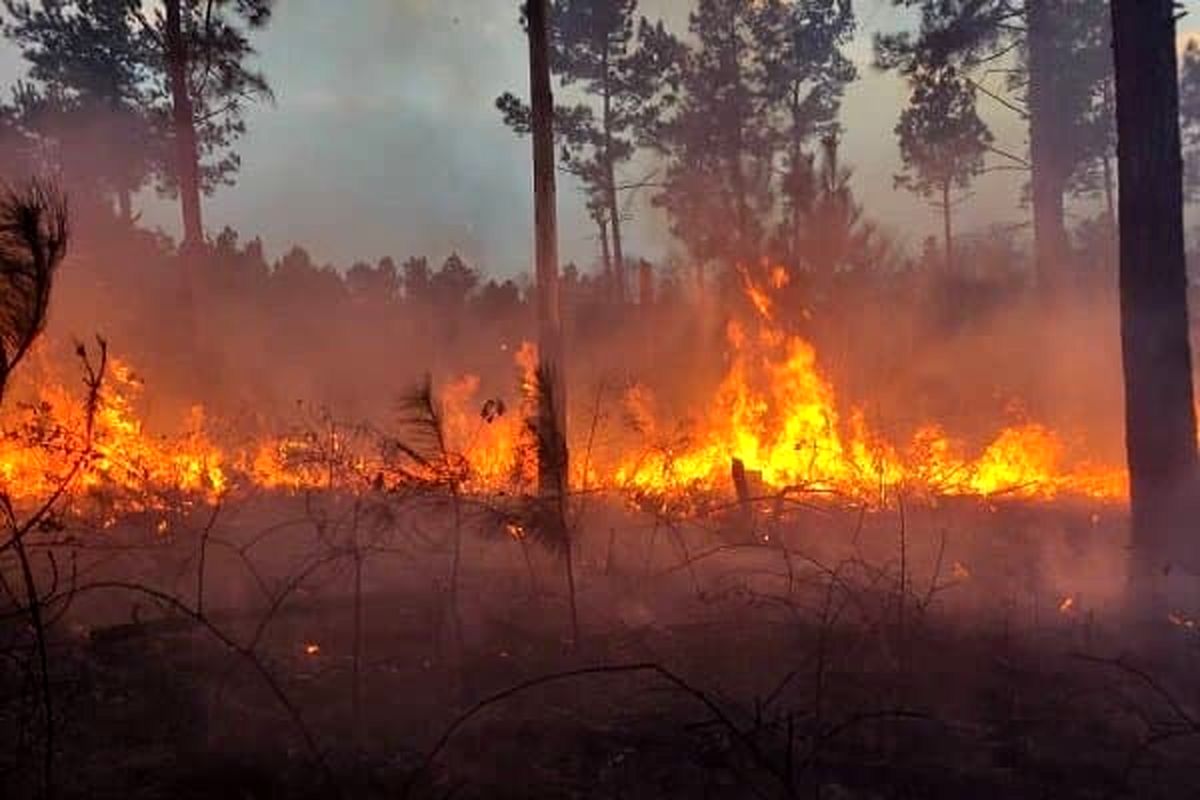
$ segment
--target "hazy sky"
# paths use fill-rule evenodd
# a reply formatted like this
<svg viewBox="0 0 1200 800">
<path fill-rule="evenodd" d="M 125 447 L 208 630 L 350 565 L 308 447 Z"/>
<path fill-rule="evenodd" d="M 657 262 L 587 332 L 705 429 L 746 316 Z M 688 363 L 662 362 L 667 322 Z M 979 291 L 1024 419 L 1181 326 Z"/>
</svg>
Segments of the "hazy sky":
<svg viewBox="0 0 1200 800">
<path fill-rule="evenodd" d="M 254 112 L 241 149 L 244 166 L 238 186 L 221 192 L 207 204 L 209 228 L 230 224 L 248 234 L 260 233 L 273 253 L 295 241 L 305 244 L 319 260 L 346 261 L 423 253 L 439 259 L 453 248 L 494 274 L 518 272 L 529 267 L 531 243 L 530 145 L 504 127 L 492 103 L 506 89 L 526 94 L 526 47 L 513 0 L 281 0 L 270 28 L 257 38 L 263 68 L 273 82 L 278 102 Z M 859 168 L 860 185 L 880 214 L 911 204 L 908 198 L 889 199 L 896 147 L 891 133 L 902 96 L 901 86 L 869 69 L 870 41 L 874 31 L 897 24 L 888 0 L 868 0 L 859 7 L 860 29 L 854 50 L 864 78 L 847 96 L 846 156 Z M 564 177 L 559 184 L 563 258 L 589 263 L 598 247 L 574 186 Z M 659 256 L 670 244 L 662 217 L 647 211 L 630 227 L 630 250 Z M 676 30 L 684 30 L 691 0 L 642 0 L 644 13 L 664 16 Z M 161 208 L 146 216 L 173 231 L 177 221 L 174 208 Z"/>
<path fill-rule="evenodd" d="M 437 260 L 454 249 L 492 274 L 511 274 L 528 269 L 531 245 L 530 151 L 528 142 L 512 136 L 493 107 L 495 96 L 510 89 L 523 94 L 527 83 L 525 43 L 517 19 L 517 0 L 279 0 L 271 26 L 256 37 L 261 65 L 275 87 L 276 103 L 253 110 L 240 150 L 244 164 L 238 183 L 206 201 L 207 225 L 214 232 L 228 223 L 247 236 L 261 235 L 272 255 L 296 242 L 304 244 L 318 260 L 346 264 L 353 260 L 426 254 Z M 849 89 L 843 109 L 845 159 L 856 168 L 856 188 L 869 213 L 912 243 L 933 227 L 933 217 L 911 196 L 891 188 L 898 162 L 893 130 L 906 90 L 894 77 L 877 73 L 870 66 L 872 36 L 903 24 L 889 0 L 861 0 L 856 7 L 860 26 L 851 52 L 862 78 Z M 1016 219 L 1014 177 L 984 179 L 961 212 L 964 226 Z M 592 262 L 597 246 L 574 187 L 565 177 L 560 184 L 563 259 Z M 671 246 L 663 220 L 648 210 L 632 225 L 630 250 L 658 256 Z M 1024 148 L 1024 135 L 1014 115 L 981 97 L 982 108 L 997 134 L 997 144 L 1019 152 Z M 642 0 L 644 13 L 663 16 L 680 32 L 684 27 L 691 0 Z M 146 198 L 145 219 L 174 233 L 178 225 L 176 207 Z M 19 74 L 20 62 L 10 46 L 0 50 L 0 67 Z"/>
</svg>

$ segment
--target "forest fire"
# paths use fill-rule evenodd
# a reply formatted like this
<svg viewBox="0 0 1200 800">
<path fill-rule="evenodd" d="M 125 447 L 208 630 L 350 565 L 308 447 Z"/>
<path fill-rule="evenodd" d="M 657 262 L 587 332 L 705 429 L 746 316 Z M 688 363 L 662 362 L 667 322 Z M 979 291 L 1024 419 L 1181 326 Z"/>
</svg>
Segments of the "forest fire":
<svg viewBox="0 0 1200 800">
<path fill-rule="evenodd" d="M 9 49 L 10 99 L 0 110 L 0 779 L 4 798 L 181 797 L 806 797 L 1191 797 L 1200 756 L 1200 547 L 1200 404 L 1196 401 L 1200 184 L 1200 36 L 1184 2 L 1116 0 L 853 3 L 849 0 L 523 0 L 519 2 L 284 3 L 277 0 L 0 0 L 0 37 Z"/>
<path fill-rule="evenodd" d="M 730 321 L 726 335 L 733 360 L 695 437 L 679 448 L 664 447 L 650 455 L 620 466 L 616 474 L 616 483 L 661 491 L 714 488 L 728 482 L 730 459 L 737 459 L 774 491 L 791 489 L 830 493 L 882 504 L 896 490 L 936 495 L 1006 496 L 1048 500 L 1064 494 L 1113 501 L 1124 497 L 1128 487 L 1122 469 L 1080 461 L 1068 462 L 1064 443 L 1054 431 L 1030 421 L 1002 429 L 977 456 L 933 422 L 920 427 L 906 448 L 900 449 L 871 431 L 860 409 L 842 413 L 833 385 L 821 374 L 815 349 L 802 338 L 784 333 L 774 320 L 770 289 L 787 286 L 787 272 L 778 266 L 767 272 L 770 287 L 759 285 L 743 270 L 744 289 L 758 317 L 752 327 Z M 628 398 L 642 427 L 654 428 L 643 393 Z"/>
<path fill-rule="evenodd" d="M 776 323 L 771 292 L 787 286 L 787 272 L 776 266 L 761 285 L 743 272 L 745 293 L 755 313 L 751 321 L 727 323 L 728 368 L 699 421 L 664 442 L 651 389 L 638 384 L 625 391 L 624 406 L 636 429 L 650 444 L 630 445 L 610 463 L 588 463 L 588 476 L 576 475 L 576 484 L 646 496 L 731 493 L 730 467 L 735 459 L 770 492 L 807 492 L 871 504 L 887 504 L 900 491 L 923 497 L 962 496 L 1048 500 L 1064 495 L 1110 502 L 1125 498 L 1128 483 L 1122 468 L 1068 459 L 1066 445 L 1055 431 L 1031 421 L 1003 428 L 976 454 L 934 422 L 922 425 L 906 445 L 897 445 L 872 430 L 862 410 L 841 408 L 835 389 L 821 371 L 815 347 Z M 297 490 L 394 485 L 395 480 L 430 480 L 431 474 L 396 469 L 394 448 L 367 429 L 346 429 L 329 422 L 321 429 L 245 442 L 218 442 L 207 428 L 203 406 L 192 406 L 177 437 L 151 435 L 138 413 L 142 385 L 128 365 L 116 361 L 99 396 L 89 443 L 83 400 L 39 369 L 33 401 L 8 405 L 0 439 L 0 472 L 15 501 L 32 503 L 54 491 L 83 459 L 67 494 L 78 497 L 100 492 L 132 510 L 162 509 L 170 498 L 212 503 L 232 489 Z M 526 342 L 514 356 L 520 374 L 517 408 L 509 412 L 502 399 L 481 399 L 479 377 L 467 374 L 441 387 L 436 400 L 444 440 L 437 458 L 461 461 L 461 488 L 481 494 L 532 490 L 537 468 L 527 423 L 536 405 L 535 348 Z"/>
</svg>

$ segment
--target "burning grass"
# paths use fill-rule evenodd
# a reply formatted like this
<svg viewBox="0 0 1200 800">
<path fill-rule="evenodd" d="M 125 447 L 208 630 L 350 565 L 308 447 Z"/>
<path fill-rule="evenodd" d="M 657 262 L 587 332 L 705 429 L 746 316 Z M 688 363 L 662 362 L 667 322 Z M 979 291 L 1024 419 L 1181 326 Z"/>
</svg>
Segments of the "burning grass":
<svg viewBox="0 0 1200 800">
<path fill-rule="evenodd" d="M 1018 415 L 988 441 L 971 448 L 933 420 L 919 425 L 907 444 L 896 443 L 872 428 L 864 409 L 844 407 L 822 370 L 814 346 L 776 321 L 772 293 L 788 285 L 786 273 L 776 266 L 760 285 L 745 270 L 741 274 L 753 316 L 726 324 L 727 369 L 709 400 L 697 405 L 688 421 L 671 425 L 657 413 L 653 388 L 640 383 L 626 388 L 620 401 L 628 425 L 610 437 L 618 447 L 592 448 L 596 425 L 575 423 L 573 488 L 622 493 L 640 503 L 685 508 L 695 497 L 729 496 L 731 463 L 740 462 L 765 493 L 797 493 L 840 498 L 845 502 L 893 503 L 897 496 L 1015 498 L 1038 501 L 1073 496 L 1101 502 L 1121 502 L 1128 492 L 1124 468 L 1090 460 L 1085 442 L 1068 440 L 1045 425 Z M 73 496 L 123 497 L 131 509 L 160 502 L 149 498 L 184 495 L 192 502 L 213 503 L 228 492 L 260 490 L 298 491 L 335 485 L 398 488 L 441 477 L 427 464 L 414 464 L 396 426 L 345 426 L 324 410 L 306 414 L 292 432 L 218 436 L 221 423 L 210 419 L 201 405 L 192 405 L 174 437 L 152 434 L 142 415 L 145 388 L 130 365 L 116 361 L 101 395 L 86 465 L 70 488 Z M 466 374 L 441 386 L 437 399 L 446 426 L 446 447 L 457 463 L 433 469 L 458 471 L 458 482 L 468 492 L 481 495 L 529 493 L 536 475 L 528 421 L 533 414 L 535 352 L 528 343 L 517 351 L 515 400 L 481 397 L 479 378 Z M 28 375 L 21 400 L 9 404 L 0 423 L 0 474 L 15 501 L 34 500 L 56 484 L 85 447 L 83 404 L 47 364 Z"/>
</svg>

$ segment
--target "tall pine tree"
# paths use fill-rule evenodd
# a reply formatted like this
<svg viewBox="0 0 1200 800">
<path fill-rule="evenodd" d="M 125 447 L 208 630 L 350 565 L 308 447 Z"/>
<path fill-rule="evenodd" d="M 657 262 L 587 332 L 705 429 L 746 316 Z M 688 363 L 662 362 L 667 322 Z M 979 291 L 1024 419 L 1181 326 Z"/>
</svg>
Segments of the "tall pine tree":
<svg viewBox="0 0 1200 800">
<path fill-rule="evenodd" d="M 836 133 L 838 114 L 846 85 L 857 78 L 857 70 L 841 49 L 849 42 L 856 27 L 850 0 L 808 0 L 804 2 L 769 1 L 761 4 L 758 24 L 762 49 L 764 89 L 768 101 L 771 124 L 782 152 L 782 182 L 780 188 L 787 207 L 779 229 L 789 260 L 795 267 L 802 263 L 805 235 L 805 208 L 813 203 L 811 174 L 813 160 L 806 148 L 812 137 Z"/>
<path fill-rule="evenodd" d="M 974 87 L 962 78 L 952 66 L 943 65 L 935 68 L 919 69 L 910 75 L 912 93 L 909 104 L 903 111 L 896 129 L 904 171 L 896 177 L 896 184 L 926 198 L 942 217 L 943 231 L 943 262 L 947 271 L 954 268 L 952 212 L 959 199 L 956 194 L 968 187 L 972 179 L 983 170 L 985 152 L 993 137 L 976 112 Z"/>
<path fill-rule="evenodd" d="M 637 17 L 638 0 L 556 0 L 550 7 L 552 65 L 564 93 L 578 93 L 583 101 L 555 109 L 556 137 L 561 148 L 563 168 L 580 178 L 599 226 L 605 252 L 609 252 L 617 298 L 623 302 L 628 292 L 624 255 L 621 169 L 636 155 L 641 131 L 654 124 L 670 94 L 668 77 L 680 47 L 663 26 Z M 510 92 L 496 99 L 508 125 L 521 134 L 529 134 L 530 108 Z"/>
<path fill-rule="evenodd" d="M 18 85 L 14 105 L 18 123 L 37 145 L 39 159 L 61 174 L 73 196 L 93 200 L 115 197 L 122 220 L 132 220 L 132 196 L 147 182 L 156 162 L 157 146 L 152 116 L 147 109 L 153 102 L 149 86 L 149 43 L 134 15 L 134 0 L 45 0 L 39 3 L 8 1 L 5 32 L 19 47 L 30 68 L 28 82 Z"/>
<path fill-rule="evenodd" d="M 1104 70 L 1087 74 L 1080 65 L 1103 66 L 1105 6 L 1102 0 L 896 0 L 897 4 L 920 10 L 920 29 L 878 37 L 876 46 L 879 65 L 909 73 L 918 65 L 950 64 L 982 91 L 980 78 L 989 70 L 1008 69 L 1007 95 L 987 89 L 989 98 L 1027 121 L 1035 270 L 1040 288 L 1048 299 L 1057 295 L 1065 279 L 1070 256 L 1063 201 L 1075 175 L 1088 161 L 1088 153 L 1097 153 L 1093 140 L 1079 135 L 1095 118 L 1095 108 L 1104 96 L 1090 87 L 1108 78 Z"/>
</svg>

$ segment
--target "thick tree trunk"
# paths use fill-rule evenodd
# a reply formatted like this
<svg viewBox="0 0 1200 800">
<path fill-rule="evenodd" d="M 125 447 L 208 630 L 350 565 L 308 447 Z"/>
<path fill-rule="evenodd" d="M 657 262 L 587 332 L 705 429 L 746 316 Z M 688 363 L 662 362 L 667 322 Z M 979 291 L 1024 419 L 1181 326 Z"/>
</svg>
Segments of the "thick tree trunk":
<svg viewBox="0 0 1200 800">
<path fill-rule="evenodd" d="M 1052 27 L 1055 13 L 1067 13 L 1054 9 L 1054 0 L 1028 0 L 1026 7 L 1028 54 L 1028 100 L 1035 273 L 1039 288 L 1044 298 L 1052 300 L 1061 293 L 1068 253 L 1064 216 L 1065 177 L 1063 173 L 1061 135 L 1058 120 L 1063 112 L 1057 95 L 1056 54 Z"/>
<path fill-rule="evenodd" d="M 562 497 L 566 489 L 566 397 L 562 355 L 560 308 L 559 304 L 553 106 L 549 52 L 547 0 L 531 0 L 527 5 L 530 48 L 531 89 L 535 210 L 536 267 L 538 314 L 539 374 L 544 382 L 540 392 L 539 425 L 539 489 L 543 496 Z"/>
<path fill-rule="evenodd" d="M 1112 0 L 1112 13 L 1116 74 L 1120 240 L 1121 332 L 1125 382 L 1127 455 L 1131 484 L 1132 526 L 1132 582 L 1134 606 L 1160 620 L 1164 613 L 1163 578 L 1172 560 L 1189 548 L 1194 519 L 1188 519 L 1197 468 L 1196 425 L 1193 395 L 1183 223 L 1182 161 L 1179 122 L 1175 21 L 1173 0 Z"/>
<path fill-rule="evenodd" d="M 204 242 L 201 205 L 198 147 L 193 105 L 188 78 L 190 56 L 182 22 L 181 0 L 164 0 L 165 22 L 166 61 L 172 98 L 172 122 L 175 138 L 176 160 L 176 175 L 181 202 L 184 249 L 199 247 Z"/>
</svg>

